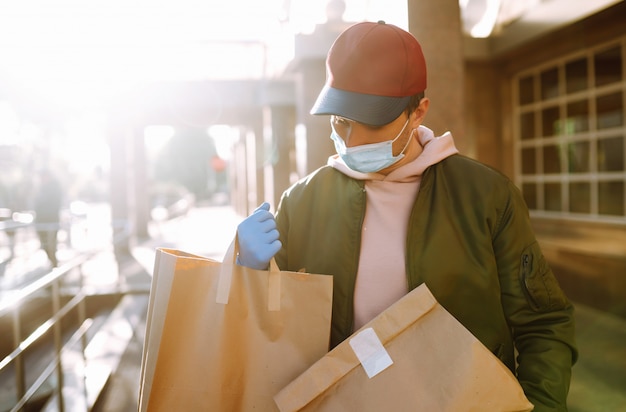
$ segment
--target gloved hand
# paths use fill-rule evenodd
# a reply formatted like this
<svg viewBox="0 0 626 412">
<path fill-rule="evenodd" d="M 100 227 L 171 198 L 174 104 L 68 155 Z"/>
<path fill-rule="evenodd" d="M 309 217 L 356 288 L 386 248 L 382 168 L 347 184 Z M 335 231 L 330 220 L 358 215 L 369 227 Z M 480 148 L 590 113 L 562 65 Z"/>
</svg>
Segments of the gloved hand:
<svg viewBox="0 0 626 412">
<path fill-rule="evenodd" d="M 238 264 L 251 268 L 261 270 L 267 269 L 272 258 L 280 249 L 283 246 L 279 240 L 279 234 L 273 214 L 269 211 L 270 205 L 266 201 L 250 215 L 239 224 L 237 228 L 237 232 L 239 248 L 239 255 L 237 259 Z"/>
</svg>

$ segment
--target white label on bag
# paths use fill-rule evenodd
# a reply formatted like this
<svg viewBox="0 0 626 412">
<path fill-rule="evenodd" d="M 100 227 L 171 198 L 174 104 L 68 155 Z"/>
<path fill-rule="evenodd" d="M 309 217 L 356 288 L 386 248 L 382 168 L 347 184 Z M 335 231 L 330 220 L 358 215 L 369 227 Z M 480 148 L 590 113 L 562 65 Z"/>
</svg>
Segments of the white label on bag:
<svg viewBox="0 0 626 412">
<path fill-rule="evenodd" d="M 375 332 L 372 328 L 366 328 L 350 339 L 349 343 L 370 379 L 394 363 L 379 339 Z"/>
</svg>

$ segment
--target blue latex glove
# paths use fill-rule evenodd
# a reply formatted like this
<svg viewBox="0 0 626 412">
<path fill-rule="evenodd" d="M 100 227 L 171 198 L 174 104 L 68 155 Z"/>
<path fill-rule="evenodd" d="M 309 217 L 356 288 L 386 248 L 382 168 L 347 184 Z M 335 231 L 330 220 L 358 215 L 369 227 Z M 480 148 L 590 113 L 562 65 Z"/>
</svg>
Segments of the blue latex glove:
<svg viewBox="0 0 626 412">
<path fill-rule="evenodd" d="M 270 260 L 280 249 L 283 246 L 279 240 L 279 233 L 276 227 L 274 216 L 269 210 L 270 206 L 266 201 L 249 216 L 240 223 L 237 228 L 237 232 L 239 248 L 239 254 L 237 261 L 239 264 L 253 269 L 264 270 L 268 268 Z"/>
</svg>

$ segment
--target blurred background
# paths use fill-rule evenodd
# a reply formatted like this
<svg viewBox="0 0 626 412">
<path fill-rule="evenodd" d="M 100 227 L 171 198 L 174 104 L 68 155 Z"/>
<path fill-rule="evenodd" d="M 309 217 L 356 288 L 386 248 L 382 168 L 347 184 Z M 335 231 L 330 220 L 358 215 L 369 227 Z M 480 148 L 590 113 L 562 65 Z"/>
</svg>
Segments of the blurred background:
<svg viewBox="0 0 626 412">
<path fill-rule="evenodd" d="M 425 124 L 439 134 L 451 130 L 461 152 L 501 170 L 517 184 L 526 199 L 540 243 L 563 288 L 578 307 L 581 361 L 576 367 L 570 397 L 572 411 L 626 411 L 626 322 L 626 17 L 626 2 L 603 0 L 335 0 L 314 2 L 302 0 L 162 0 L 156 1 L 0 0 L 0 410 L 135 410 L 146 308 L 155 248 L 164 245 L 220 259 L 233 238 L 237 222 L 266 200 L 275 208 L 283 189 L 322 165 L 333 151 L 328 120 L 308 113 L 325 79 L 325 55 L 337 35 L 354 22 L 384 20 L 412 32 L 423 45 L 429 71 L 427 94 L 432 102 Z"/>
</svg>

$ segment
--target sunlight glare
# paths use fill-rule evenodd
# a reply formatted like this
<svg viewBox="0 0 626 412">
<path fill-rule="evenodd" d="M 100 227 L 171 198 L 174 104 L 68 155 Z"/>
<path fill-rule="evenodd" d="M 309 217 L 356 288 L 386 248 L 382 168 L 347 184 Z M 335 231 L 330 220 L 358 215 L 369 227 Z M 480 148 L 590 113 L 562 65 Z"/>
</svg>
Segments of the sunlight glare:
<svg viewBox="0 0 626 412">
<path fill-rule="evenodd" d="M 240 0 L 222 1 L 188 0 L 135 1 L 111 0 L 26 0 L 20 1 L 0 0 L 0 92 L 9 91 L 0 101 L 0 145 L 30 145 L 24 152 L 36 147 L 42 162 L 56 158 L 70 163 L 72 173 L 89 173 L 108 164 L 110 156 L 106 140 L 105 120 L 102 113 L 125 102 L 126 96 L 146 85 L 162 82 L 275 78 L 281 76 L 294 55 L 294 36 L 312 31 L 326 20 L 327 1 L 313 2 L 306 0 Z M 344 21 L 349 22 L 384 20 L 404 28 L 408 25 L 406 0 L 345 0 Z M 226 159 L 230 156 L 230 146 L 238 137 L 237 129 L 212 131 L 228 137 L 215 139 L 221 156 Z M 157 137 L 149 136 L 146 140 L 150 150 L 155 150 L 167 140 L 163 134 Z"/>
<path fill-rule="evenodd" d="M 86 2 L 75 0 L 42 0 L 16 1 L 0 0 L 0 53 L 3 57 L 0 67 L 0 79 L 4 76 L 37 96 L 70 107 L 101 104 L 141 83 L 154 81 L 232 78 L 255 78 L 276 73 L 293 55 L 292 35 L 312 31 L 316 24 L 324 23 L 326 2 L 314 2 L 302 0 L 235 0 L 227 2 L 187 0 L 151 2 L 143 0 L 130 3 L 120 0 L 97 0 Z M 406 0 L 346 0 L 346 12 L 344 16 L 347 21 L 385 20 L 406 28 Z"/>
<path fill-rule="evenodd" d="M 65 126 L 65 133 L 57 137 L 63 141 L 62 148 L 62 153 L 69 167 L 69 171 L 74 172 L 78 175 L 85 175 L 90 173 L 95 169 L 100 168 L 106 170 L 110 162 L 109 157 L 109 153 L 104 130 L 104 118 L 94 114 L 92 114 L 68 120 Z"/>
<path fill-rule="evenodd" d="M 272 16 L 278 12 L 279 0 L 263 1 L 244 0 L 225 2 L 205 2 L 194 0 L 151 2 L 93 1 L 87 3 L 73 0 L 11 2 L 0 0 L 0 53 L 4 56 L 0 65 L 0 74 L 12 79 L 23 87 L 69 106 L 79 106 L 111 97 L 131 88 L 134 84 L 164 80 L 200 79 L 214 77 L 216 71 L 221 77 L 229 74 L 225 67 L 245 69 L 253 68 L 259 63 L 250 63 L 251 52 L 258 62 L 263 48 L 257 46 L 257 51 L 234 47 L 233 41 L 256 42 L 261 45 L 267 36 L 276 36 L 279 29 L 278 20 Z M 251 75 L 245 70 L 235 70 L 237 76 Z M 256 77 L 263 73 L 257 69 L 251 74 Z"/>
<path fill-rule="evenodd" d="M 216 148 L 217 155 L 224 160 L 228 160 L 232 158 L 232 151 L 233 145 L 239 140 L 239 130 L 236 128 L 229 125 L 214 125 L 208 128 L 208 135 L 214 140 Z"/>
<path fill-rule="evenodd" d="M 470 35 L 475 38 L 485 38 L 489 36 L 492 32 L 495 26 L 500 8 L 501 0 L 487 0 L 486 3 L 485 9 L 481 18 L 470 30 Z"/>
<path fill-rule="evenodd" d="M 18 116 L 14 109 L 8 101 L 0 101 L 0 145 L 7 145 L 16 143 L 18 136 L 17 134 L 19 129 L 20 121 Z"/>
<path fill-rule="evenodd" d="M 154 156 L 160 152 L 160 151 L 175 134 L 176 130 L 172 126 L 166 125 L 150 125 L 145 128 L 144 133 L 144 140 L 146 149 L 149 155 Z"/>
</svg>

